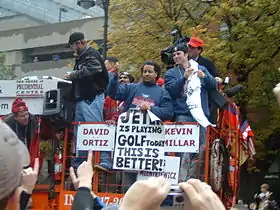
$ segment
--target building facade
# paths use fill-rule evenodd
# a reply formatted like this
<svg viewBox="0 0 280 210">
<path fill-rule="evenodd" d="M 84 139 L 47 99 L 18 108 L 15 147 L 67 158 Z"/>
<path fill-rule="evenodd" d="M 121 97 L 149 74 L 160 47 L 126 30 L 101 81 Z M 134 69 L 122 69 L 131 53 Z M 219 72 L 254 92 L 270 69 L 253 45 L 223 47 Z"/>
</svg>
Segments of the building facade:
<svg viewBox="0 0 280 210">
<path fill-rule="evenodd" d="M 66 72 L 70 70 L 69 63 L 73 62 L 73 54 L 67 45 L 68 39 L 70 34 L 77 31 L 84 33 L 87 40 L 94 40 L 98 43 L 103 41 L 103 29 L 104 21 L 102 9 L 96 6 L 87 10 L 80 7 L 76 4 L 76 0 L 40 0 L 40 4 L 35 0 L 1 0 L 0 5 L 0 53 L 3 53 L 6 57 L 4 65 L 11 68 L 17 78 L 28 76 L 51 76 L 62 77 Z"/>
</svg>

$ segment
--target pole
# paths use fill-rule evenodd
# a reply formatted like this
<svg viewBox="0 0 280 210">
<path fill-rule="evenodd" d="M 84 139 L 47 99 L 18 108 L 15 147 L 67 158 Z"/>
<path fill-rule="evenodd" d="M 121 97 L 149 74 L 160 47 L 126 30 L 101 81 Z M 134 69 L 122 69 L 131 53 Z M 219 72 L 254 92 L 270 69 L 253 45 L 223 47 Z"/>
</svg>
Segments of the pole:
<svg viewBox="0 0 280 210">
<path fill-rule="evenodd" d="M 108 0 L 102 0 L 104 11 L 104 36 L 103 40 L 104 38 L 103 51 L 103 59 L 106 60 L 107 56 L 107 50 L 108 34 Z"/>
<path fill-rule="evenodd" d="M 59 8 L 59 22 L 61 22 L 62 18 L 62 8 Z"/>
</svg>

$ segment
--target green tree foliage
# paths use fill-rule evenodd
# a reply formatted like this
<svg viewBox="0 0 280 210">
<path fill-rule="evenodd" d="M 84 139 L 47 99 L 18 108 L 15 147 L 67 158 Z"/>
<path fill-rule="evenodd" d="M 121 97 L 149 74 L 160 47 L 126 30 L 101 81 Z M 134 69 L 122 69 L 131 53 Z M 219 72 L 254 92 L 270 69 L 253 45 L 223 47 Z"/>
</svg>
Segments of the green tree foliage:
<svg viewBox="0 0 280 210">
<path fill-rule="evenodd" d="M 5 66 L 4 63 L 5 65 L 5 60 L 6 58 L 4 54 L 0 54 L 0 80 L 6 80 L 15 78 L 14 72 L 11 66 Z"/>
<path fill-rule="evenodd" d="M 111 0 L 111 19 L 114 27 L 110 36 L 110 41 L 113 46 L 110 53 L 119 57 L 125 65 L 139 65 L 145 60 L 153 59 L 160 62 L 159 51 L 172 43 L 172 38 L 169 33 L 174 26 L 180 26 L 184 34 L 198 36 L 204 40 L 206 44 L 203 54 L 213 59 L 220 71 L 221 76 L 231 75 L 233 83 L 241 82 L 248 88 L 237 96 L 235 100 L 242 108 L 243 119 L 248 118 L 255 132 L 257 153 L 256 159 L 263 159 L 273 151 L 268 151 L 267 142 L 271 135 L 280 130 L 280 109 L 277 105 L 272 90 L 276 83 L 280 82 L 280 74 L 277 70 L 280 66 L 280 0 L 216 0 L 209 2 L 199 0 L 195 1 L 187 0 L 145 0 L 141 1 L 135 0 Z"/>
<path fill-rule="evenodd" d="M 172 0 L 168 1 L 162 0 L 129 0 L 131 1 L 123 0 L 111 0 L 110 14 L 113 27 L 113 30 L 109 37 L 110 42 L 113 46 L 109 53 L 118 56 L 122 61 L 125 69 L 129 65 L 134 65 L 138 67 L 146 60 L 154 60 L 160 63 L 160 51 L 171 44 L 173 40 L 170 34 L 171 30 L 176 26 L 182 27 L 185 26 L 191 27 L 196 26 L 196 21 L 199 23 L 200 16 L 198 15 L 198 11 L 205 11 L 204 7 L 207 5 L 200 2 L 196 3 L 191 3 L 184 0 Z"/>
<path fill-rule="evenodd" d="M 212 4 L 208 14 L 205 17 L 205 23 L 215 23 L 219 25 L 224 25 L 226 29 L 221 33 L 214 33 L 208 30 L 206 33 L 208 37 L 216 39 L 219 42 L 210 46 L 209 53 L 214 56 L 217 64 L 224 74 L 228 74 L 232 73 L 237 77 L 237 81 L 242 82 L 248 88 L 237 98 L 237 102 L 243 107 L 243 118 L 248 117 L 255 132 L 256 136 L 256 144 L 257 152 L 256 159 L 263 160 L 272 152 L 267 146 L 267 142 L 272 134 L 279 130 L 280 126 L 279 122 L 280 118 L 279 112 L 279 108 L 276 103 L 275 98 L 272 92 L 273 87 L 280 81 L 280 73 L 277 71 L 280 66 L 279 54 L 280 50 L 280 12 L 279 10 L 280 0 L 228 0 L 221 0 Z M 278 152 L 275 149 L 273 153 Z"/>
</svg>

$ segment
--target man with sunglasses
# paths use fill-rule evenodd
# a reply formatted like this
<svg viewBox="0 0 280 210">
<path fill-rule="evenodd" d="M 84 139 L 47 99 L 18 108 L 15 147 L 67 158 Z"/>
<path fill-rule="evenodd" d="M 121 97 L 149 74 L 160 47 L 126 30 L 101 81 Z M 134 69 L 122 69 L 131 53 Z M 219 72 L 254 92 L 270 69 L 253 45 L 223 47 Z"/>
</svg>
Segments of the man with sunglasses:
<svg viewBox="0 0 280 210">
<path fill-rule="evenodd" d="M 104 62 L 97 50 L 89 46 L 86 41 L 83 33 L 75 32 L 70 35 L 68 44 L 69 44 L 73 52 L 77 54 L 73 71 L 69 74 L 66 74 L 64 78 L 72 81 L 73 90 L 73 94 L 75 98 L 76 103 L 75 122 L 103 122 L 103 109 L 105 96 L 104 93 L 106 90 L 109 80 L 108 72 L 104 64 Z M 87 155 L 87 151 L 76 151 L 76 155 L 79 156 L 73 160 L 72 164 L 75 170 L 82 163 Z"/>
</svg>

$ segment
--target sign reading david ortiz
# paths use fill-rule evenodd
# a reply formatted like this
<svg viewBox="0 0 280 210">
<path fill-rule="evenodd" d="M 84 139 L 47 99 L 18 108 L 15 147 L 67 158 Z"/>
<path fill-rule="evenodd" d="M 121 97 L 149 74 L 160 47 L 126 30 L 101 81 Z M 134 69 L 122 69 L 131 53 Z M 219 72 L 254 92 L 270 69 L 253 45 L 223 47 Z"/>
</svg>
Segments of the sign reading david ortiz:
<svg viewBox="0 0 280 210">
<path fill-rule="evenodd" d="M 162 122 L 150 112 L 142 112 L 137 109 L 132 109 L 127 112 L 122 114 L 121 114 L 118 120 L 117 131 L 117 136 L 115 144 L 113 167 L 114 169 L 125 170 L 150 171 L 163 171 L 164 167 L 164 128 Z M 158 120 L 152 121 L 151 118 L 154 119 L 155 118 Z"/>
<path fill-rule="evenodd" d="M 114 146 L 115 134 L 116 126 L 114 125 L 100 124 L 80 124 L 78 125 L 77 136 L 77 148 L 78 150 L 87 151 L 91 150 L 94 151 L 113 151 Z"/>
</svg>

